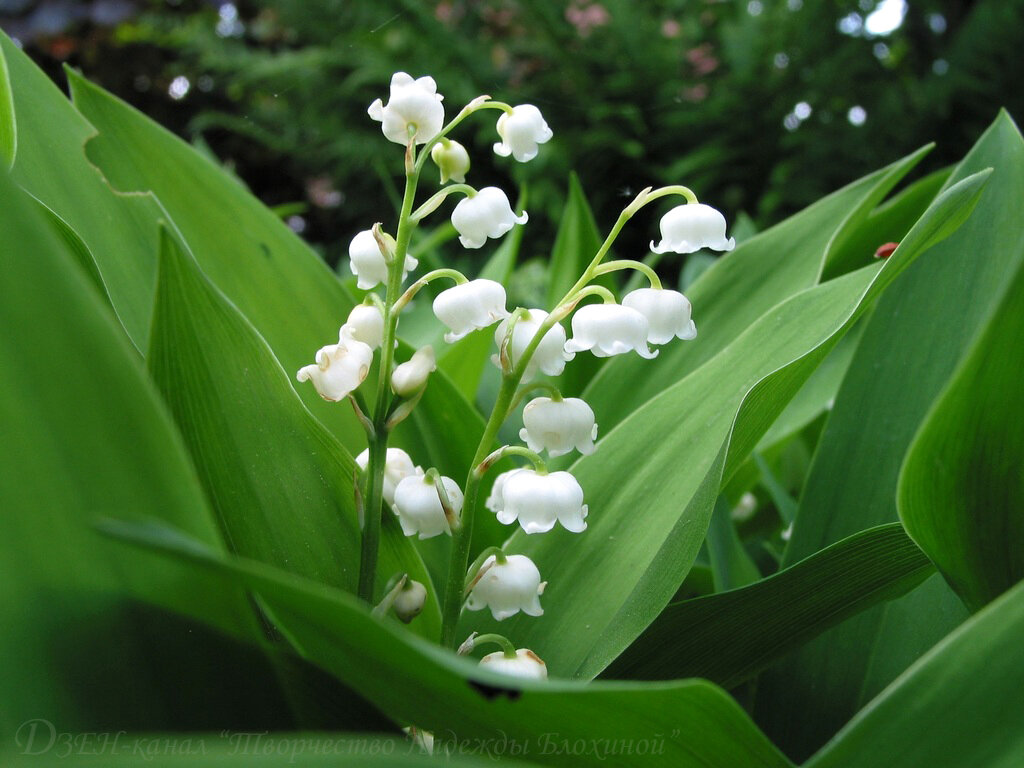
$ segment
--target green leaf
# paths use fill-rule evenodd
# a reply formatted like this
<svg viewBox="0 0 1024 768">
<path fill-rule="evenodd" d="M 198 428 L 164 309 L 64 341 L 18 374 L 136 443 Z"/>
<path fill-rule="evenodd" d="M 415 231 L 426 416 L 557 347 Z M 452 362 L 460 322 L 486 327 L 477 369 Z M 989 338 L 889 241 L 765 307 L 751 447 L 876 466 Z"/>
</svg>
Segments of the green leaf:
<svg viewBox="0 0 1024 768">
<path fill-rule="evenodd" d="M 975 203 L 987 175 L 981 172 L 946 191 L 933 204 L 893 256 L 880 266 L 872 266 L 801 292 L 761 318 L 708 363 L 640 408 L 599 441 L 597 452 L 580 459 L 571 467 L 591 504 L 588 530 L 580 536 L 560 530 L 532 538 L 518 531 L 509 539 L 508 551 L 530 555 L 549 584 L 544 596 L 545 610 L 560 617 L 557 623 L 516 616 L 502 623 L 502 629 L 542 655 L 556 674 L 587 677 L 600 673 L 655 618 L 681 584 L 703 541 L 718 490 L 752 449 L 788 401 L 861 313 L 920 253 L 949 219 L 956 220 Z M 492 631 L 490 620 L 466 617 L 463 627 Z M 574 589 L 581 583 L 601 599 L 580 601 Z M 572 636 L 562 631 L 565 625 L 576 627 Z"/>
<path fill-rule="evenodd" d="M 709 765 L 782 767 L 791 766 L 759 732 L 742 710 L 724 691 L 700 679 L 651 684 L 520 680 L 486 671 L 472 662 L 401 630 L 394 622 L 373 620 L 366 609 L 350 596 L 258 563 L 205 551 L 204 546 L 165 526 L 109 521 L 103 531 L 242 583 L 262 596 L 281 629 L 306 658 L 316 662 L 369 699 L 396 721 L 414 724 L 435 733 L 435 748 L 467 739 L 503 739 L 527 749 L 526 757 L 541 763 L 574 766 L 665 766 L 672 768 Z"/>
<path fill-rule="evenodd" d="M 1024 265 L 1020 268 L 983 333 L 933 407 L 910 448 L 900 475 L 898 491 L 899 515 L 910 534 L 936 564 L 944 577 L 972 611 L 978 610 L 1024 577 L 1024 475 L 1020 464 L 1024 451 L 1024 401 L 1021 397 L 1020 373 L 1024 365 Z M 1009 237 L 1002 247 L 1022 252 L 1024 245 L 1018 234 Z"/>
<path fill-rule="evenodd" d="M 900 596 L 921 583 L 934 570 L 930 562 L 896 523 L 857 533 L 765 579 L 740 589 L 670 604 L 604 675 L 617 678 L 666 679 L 681 677 L 703 677 L 730 688 L 752 677 L 764 667 L 827 629 L 877 603 Z"/>
<path fill-rule="evenodd" d="M 761 574 L 747 553 L 737 534 L 731 518 L 731 508 L 725 496 L 720 496 L 715 504 L 707 535 L 707 544 L 714 581 L 715 592 L 721 592 L 750 584 L 761 579 Z"/>
<path fill-rule="evenodd" d="M 201 273 L 192 258 L 183 252 L 168 231 L 164 229 L 149 361 L 150 370 L 185 438 L 228 544 L 233 551 L 324 583 L 354 591 L 359 568 L 360 534 L 354 506 L 352 458 L 303 406 L 265 341 Z M 399 529 L 395 517 L 386 514 L 377 582 L 382 590 L 386 579 L 397 572 L 408 572 L 415 580 L 428 581 L 419 557 Z M 431 637 L 439 631 L 439 611 L 434 596 L 413 628 Z"/>
<path fill-rule="evenodd" d="M 15 115 L 13 94 L 7 64 L 1 48 L 0 50 L 0 161 L 5 165 L 5 170 L 13 166 L 15 158 L 17 145 L 17 126 Z"/>
<path fill-rule="evenodd" d="M 857 715 L 840 733 L 806 764 L 806 768 L 874 768 L 881 765 L 909 768 L 932 768 L 936 766 L 984 766 L 988 768 L 1014 768 L 1024 763 L 1024 699 L 1021 695 L 1024 679 L 1024 585 L 1018 585 L 976 614 L 922 657 Z"/>
<path fill-rule="evenodd" d="M 955 234 L 913 265 L 878 303 L 869 319 L 823 434 L 801 497 L 801 505 L 783 564 L 791 564 L 859 530 L 896 520 L 896 491 L 899 468 L 919 425 L 987 318 L 1021 259 L 1021 251 L 1004 247 L 1019 231 L 1021 188 L 1024 178 L 1024 144 L 1010 118 L 1002 114 L 950 177 L 945 195 L 959 182 L 984 168 L 995 167 L 973 216 Z M 802 758 L 818 748 L 889 682 L 966 617 L 963 607 L 937 574 L 907 597 L 871 610 L 826 633 L 760 677 L 755 713 L 777 743 L 794 758 Z M 895 258 L 908 243 L 909 235 L 891 258 Z M 808 710 L 816 712 L 812 721 L 804 716 Z"/>
</svg>

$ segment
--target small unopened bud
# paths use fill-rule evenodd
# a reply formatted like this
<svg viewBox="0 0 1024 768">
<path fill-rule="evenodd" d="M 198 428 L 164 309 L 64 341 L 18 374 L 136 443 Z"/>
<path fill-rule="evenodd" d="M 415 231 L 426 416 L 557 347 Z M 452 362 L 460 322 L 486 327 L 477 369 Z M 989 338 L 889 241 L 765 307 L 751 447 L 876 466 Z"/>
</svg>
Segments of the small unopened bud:
<svg viewBox="0 0 1024 768">
<path fill-rule="evenodd" d="M 427 595 L 426 586 L 416 581 L 408 580 L 403 588 L 396 596 L 393 603 L 393 609 L 397 617 L 403 622 L 408 624 L 421 613 L 424 607 Z"/>
<path fill-rule="evenodd" d="M 467 151 L 464 146 L 455 141 L 442 139 L 431 149 L 431 158 L 440 170 L 440 183 L 445 184 L 450 180 L 460 183 L 465 183 L 465 175 L 470 167 L 470 159 Z"/>
<path fill-rule="evenodd" d="M 435 356 L 431 346 L 425 346 L 416 352 L 410 360 L 397 366 L 392 374 L 391 381 L 393 391 L 399 396 L 408 397 L 417 393 L 425 386 L 430 373 L 436 370 Z"/>
</svg>

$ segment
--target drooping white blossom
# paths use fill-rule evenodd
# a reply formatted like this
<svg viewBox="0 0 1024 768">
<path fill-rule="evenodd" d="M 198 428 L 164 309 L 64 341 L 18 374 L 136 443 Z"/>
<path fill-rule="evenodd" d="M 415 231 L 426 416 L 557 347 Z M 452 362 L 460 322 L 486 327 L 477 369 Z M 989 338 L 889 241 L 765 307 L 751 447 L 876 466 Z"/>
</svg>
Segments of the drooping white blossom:
<svg viewBox="0 0 1024 768">
<path fill-rule="evenodd" d="M 658 352 L 650 350 L 647 344 L 648 322 L 645 316 L 635 309 L 616 304 L 591 304 L 581 308 L 574 313 L 571 321 L 573 336 L 565 344 L 566 352 L 572 354 L 589 350 L 597 357 L 607 357 L 634 351 L 648 359 L 657 356 Z"/>
<path fill-rule="evenodd" d="M 515 657 L 506 657 L 503 651 L 499 651 L 485 655 L 480 661 L 480 665 L 491 671 L 510 676 L 523 679 L 547 679 L 547 669 L 545 663 L 532 651 L 528 649 L 517 649 Z"/>
<path fill-rule="evenodd" d="M 459 241 L 465 248 L 474 249 L 482 247 L 488 238 L 498 238 L 510 231 L 515 224 L 525 224 L 529 218 L 525 210 L 520 216 L 516 216 L 505 193 L 497 187 L 484 187 L 471 197 L 466 197 L 459 201 L 451 215 L 451 223 L 459 233 Z"/>
<path fill-rule="evenodd" d="M 459 183 L 464 183 L 466 174 L 470 168 L 470 157 L 464 146 L 458 142 L 449 139 L 440 141 L 431 148 L 431 158 L 440 171 L 440 183 L 445 185 L 449 180 Z"/>
<path fill-rule="evenodd" d="M 405 477 L 423 474 L 423 470 L 414 464 L 411 458 L 404 450 L 397 448 L 388 448 L 385 457 L 385 467 L 383 479 L 383 498 L 389 505 L 393 505 L 396 487 Z M 369 452 L 366 448 L 355 459 L 356 463 L 362 471 L 366 471 L 369 460 Z"/>
<path fill-rule="evenodd" d="M 496 281 L 485 279 L 477 279 L 453 287 L 443 291 L 433 300 L 433 311 L 437 318 L 451 330 L 443 337 L 447 343 L 454 343 L 474 330 L 482 329 L 510 315 L 505 307 L 506 295 L 504 287 Z"/>
<path fill-rule="evenodd" d="M 352 309 L 346 321 L 345 326 L 349 331 L 351 337 L 368 345 L 374 350 L 382 345 L 384 329 L 384 319 L 380 309 L 374 304 L 361 304 Z"/>
<path fill-rule="evenodd" d="M 420 540 L 443 534 L 450 534 L 451 530 L 435 484 L 426 475 L 408 475 L 400 481 L 395 488 L 393 508 L 398 516 L 403 532 L 407 536 L 419 535 Z M 454 514 L 459 515 L 463 502 L 463 495 L 456 481 L 446 477 L 439 477 L 437 481 L 442 483 L 447 494 Z"/>
<path fill-rule="evenodd" d="M 519 468 L 503 472 L 497 475 L 493 482 L 491 491 L 485 502 L 485 507 L 492 512 L 497 513 L 504 508 L 503 491 L 505 483 L 509 477 L 520 470 Z"/>
<path fill-rule="evenodd" d="M 371 229 L 358 232 L 351 242 L 348 249 L 351 270 L 357 278 L 357 287 L 361 290 L 369 290 L 381 283 L 386 283 L 388 278 L 388 266 Z M 418 260 L 408 255 L 404 262 L 403 278 L 418 265 Z"/>
<path fill-rule="evenodd" d="M 395 596 L 392 607 L 397 617 L 404 623 L 408 623 L 421 613 L 426 602 L 427 590 L 422 583 L 410 579 L 399 593 Z"/>
<path fill-rule="evenodd" d="M 652 240 L 650 247 L 654 253 L 664 253 L 670 251 L 682 254 L 691 253 L 704 248 L 708 248 L 719 251 L 731 251 L 735 246 L 735 239 L 726 237 L 726 222 L 724 216 L 713 207 L 698 203 L 691 203 L 677 206 L 668 211 L 661 219 L 660 228 L 662 239 L 656 246 Z"/>
<path fill-rule="evenodd" d="M 684 340 L 693 340 L 697 333 L 691 317 L 692 309 L 690 302 L 682 293 L 667 289 L 641 288 L 631 292 L 621 299 L 623 306 L 635 309 L 648 319 L 648 342 L 657 345 L 665 344 L 675 337 Z"/>
<path fill-rule="evenodd" d="M 372 360 L 373 352 L 370 346 L 353 338 L 346 327 L 342 325 L 339 343 L 325 346 L 318 350 L 315 357 L 315 364 L 305 366 L 297 372 L 296 379 L 300 382 L 311 381 L 322 398 L 329 401 L 338 401 L 344 399 L 361 384 L 368 374 Z"/>
<path fill-rule="evenodd" d="M 565 329 L 556 322 L 543 336 L 525 370 L 523 378 L 528 379 L 535 375 L 538 370 L 549 376 L 558 376 L 563 372 L 566 362 L 574 356 L 565 352 L 564 346 L 566 338 Z M 507 351 L 513 366 L 517 365 L 524 351 L 549 314 L 542 309 L 529 309 L 517 320 L 507 347 Z M 498 326 L 495 333 L 495 341 L 500 349 L 508 332 L 509 319 L 505 319 Z M 492 362 L 501 368 L 500 356 L 496 354 L 492 358 Z"/>
<path fill-rule="evenodd" d="M 584 454 L 594 453 L 595 448 L 594 441 L 598 435 L 594 412 L 586 402 L 579 398 L 552 399 L 547 397 L 538 397 L 529 402 L 523 410 L 523 427 L 520 432 L 520 437 L 532 451 L 539 453 L 545 449 L 551 457 L 563 455 L 575 449 Z"/>
<path fill-rule="evenodd" d="M 425 386 L 430 373 L 437 369 L 433 348 L 429 345 L 423 347 L 415 352 L 409 361 L 400 364 L 394 369 L 391 379 L 392 390 L 399 396 L 408 397 L 414 394 Z"/>
<path fill-rule="evenodd" d="M 508 113 L 502 113 L 497 122 L 497 131 L 502 141 L 493 145 L 494 152 L 503 158 L 512 155 L 518 162 L 526 162 L 534 158 L 538 153 L 538 145 L 545 143 L 551 139 L 553 134 L 538 108 L 530 104 L 517 105 Z"/>
<path fill-rule="evenodd" d="M 372 119 L 382 123 L 382 131 L 388 140 L 406 146 L 412 137 L 417 145 L 424 143 L 440 132 L 444 122 L 443 96 L 437 93 L 437 87 L 433 77 L 425 76 L 415 79 L 405 72 L 397 72 L 392 75 L 388 105 L 384 105 L 380 99 L 375 100 L 367 110 Z"/>
<path fill-rule="evenodd" d="M 530 616 L 541 616 L 543 612 L 539 599 L 547 583 L 542 581 L 539 570 L 530 558 L 524 555 L 507 555 L 504 563 L 498 562 L 494 554 L 485 560 L 480 569 L 482 574 L 467 598 L 466 607 L 470 610 L 490 609 L 494 618 L 499 621 L 510 617 L 521 611 Z"/>
<path fill-rule="evenodd" d="M 524 532 L 528 534 L 548 532 L 558 522 L 569 532 L 578 533 L 586 529 L 587 505 L 583 504 L 583 490 L 575 478 L 565 470 L 543 475 L 532 469 L 523 469 L 507 477 L 503 485 L 501 497 L 502 507 L 497 513 L 497 519 L 503 524 L 511 524 L 518 520 Z"/>
</svg>

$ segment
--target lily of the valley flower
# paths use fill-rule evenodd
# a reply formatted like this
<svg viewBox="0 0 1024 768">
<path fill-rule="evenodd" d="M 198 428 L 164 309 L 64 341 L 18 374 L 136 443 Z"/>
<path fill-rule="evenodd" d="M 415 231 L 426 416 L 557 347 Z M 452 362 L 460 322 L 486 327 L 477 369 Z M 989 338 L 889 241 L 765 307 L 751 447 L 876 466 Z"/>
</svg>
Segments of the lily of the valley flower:
<svg viewBox="0 0 1024 768">
<path fill-rule="evenodd" d="M 487 238 L 498 238 L 510 231 L 515 224 L 525 224 L 529 218 L 525 210 L 520 216 L 516 216 L 505 193 L 497 187 L 484 187 L 471 197 L 466 197 L 459 201 L 451 215 L 451 222 L 460 235 L 460 242 L 465 248 L 474 249 L 482 247 Z"/>
<path fill-rule="evenodd" d="M 497 121 L 497 131 L 502 141 L 493 145 L 494 152 L 503 158 L 512 155 L 518 162 L 526 162 L 534 158 L 538 153 L 538 145 L 545 143 L 551 139 L 553 134 L 538 108 L 528 103 L 513 108 L 511 112 L 502 114 Z"/>
<path fill-rule="evenodd" d="M 688 299 L 681 293 L 669 289 L 641 288 L 631 292 L 622 299 L 623 306 L 635 309 L 648 319 L 648 342 L 657 345 L 665 344 L 675 337 L 684 340 L 692 340 L 697 336 L 696 328 L 691 318 L 692 307 Z"/>
<path fill-rule="evenodd" d="M 572 319 L 573 336 L 565 345 L 565 351 L 573 356 L 577 352 L 589 350 L 597 357 L 606 357 L 626 353 L 634 350 L 643 357 L 649 359 L 657 356 L 658 352 L 650 350 L 647 344 L 649 325 L 646 317 L 635 309 L 616 304 L 591 304 L 583 307 L 576 311 Z"/>
<path fill-rule="evenodd" d="M 373 352 L 370 346 L 353 338 L 349 329 L 342 325 L 339 343 L 322 347 L 315 355 L 315 364 L 305 366 L 297 372 L 296 377 L 299 382 L 312 381 L 317 391 L 325 400 L 332 401 L 342 400 L 358 387 L 367 376 L 372 360 Z"/>
<path fill-rule="evenodd" d="M 380 309 L 376 305 L 358 305 L 352 309 L 345 324 L 345 328 L 349 329 L 351 337 L 368 345 L 372 349 L 376 349 L 381 346 L 383 340 L 384 326 L 384 319 Z"/>
<path fill-rule="evenodd" d="M 499 651 L 485 655 L 480 661 L 480 665 L 492 671 L 518 678 L 529 679 L 547 679 L 547 671 L 545 663 L 532 651 L 528 649 L 518 649 L 513 657 L 507 656 L 503 651 Z"/>
<path fill-rule="evenodd" d="M 520 438 L 536 453 L 546 450 L 551 457 L 563 455 L 575 449 L 584 454 L 592 454 L 595 449 L 594 441 L 598 435 L 594 412 L 584 400 L 577 398 L 568 398 L 556 400 L 546 397 L 538 397 L 528 403 L 523 412 L 524 427 L 520 432 Z"/>
<path fill-rule="evenodd" d="M 470 610 L 481 610 L 489 607 L 494 618 L 499 621 L 510 617 L 521 611 L 530 616 L 541 616 L 543 612 L 539 599 L 547 583 L 542 581 L 539 570 L 530 558 L 524 555 L 510 555 L 504 558 L 505 562 L 498 562 L 492 554 L 481 566 L 481 576 L 468 597 L 466 607 Z"/>
<path fill-rule="evenodd" d="M 497 519 L 503 524 L 511 524 L 518 520 L 524 532 L 528 534 L 549 532 L 558 521 L 567 530 L 574 533 L 582 532 L 587 527 L 585 521 L 588 511 L 587 505 L 583 504 L 583 490 L 575 478 L 568 472 L 559 471 L 543 475 L 532 469 L 521 469 L 505 479 L 501 491 L 501 507 L 497 513 Z"/>
<path fill-rule="evenodd" d="M 409 623 L 422 612 L 427 596 L 427 590 L 423 584 L 414 580 L 409 580 L 401 591 L 395 596 L 392 607 L 397 617 L 404 623 Z"/>
<path fill-rule="evenodd" d="M 398 484 L 406 477 L 416 475 L 423 475 L 423 470 L 419 467 L 415 466 L 411 458 L 404 450 L 397 448 L 388 448 L 385 457 L 385 467 L 383 479 L 383 498 L 390 505 L 394 505 L 395 490 Z M 355 458 L 356 463 L 362 471 L 366 471 L 369 459 L 369 452 L 367 448 Z"/>
<path fill-rule="evenodd" d="M 704 248 L 708 248 L 719 251 L 731 251 L 735 246 L 735 238 L 726 238 L 726 222 L 724 216 L 713 207 L 698 203 L 691 203 L 674 207 L 663 216 L 660 223 L 662 241 L 656 245 L 651 241 L 650 248 L 654 253 L 664 253 L 670 251 L 682 254 L 691 253 Z"/>
<path fill-rule="evenodd" d="M 566 336 L 564 328 L 557 322 L 544 334 L 524 372 L 524 379 L 529 379 L 539 370 L 548 376 L 558 376 L 563 372 L 566 362 L 574 357 L 564 351 Z M 513 329 L 512 335 L 507 347 L 507 352 L 513 366 L 517 365 L 524 351 L 549 314 L 541 309 L 530 309 L 520 316 Z M 509 319 L 505 319 L 499 324 L 495 333 L 495 341 L 500 349 L 507 335 Z M 491 361 L 500 368 L 501 362 L 498 355 L 494 355 Z"/>
<path fill-rule="evenodd" d="M 497 513 L 503 510 L 504 506 L 503 493 L 505 483 L 509 477 L 522 470 L 519 468 L 503 472 L 497 475 L 493 482 L 491 491 L 485 502 L 485 507 L 492 512 Z"/>
<path fill-rule="evenodd" d="M 357 287 L 361 290 L 369 290 L 381 283 L 386 283 L 388 278 L 388 266 L 371 229 L 360 232 L 354 237 L 349 246 L 350 268 L 357 278 Z M 418 261 L 410 256 L 406 256 L 404 265 L 403 278 L 418 265 Z"/>
<path fill-rule="evenodd" d="M 425 386 L 430 373 L 436 370 L 436 361 L 432 347 L 428 345 L 415 352 L 410 360 L 397 366 L 393 371 L 391 379 L 392 390 L 398 395 L 404 397 L 409 397 L 417 392 Z"/>
<path fill-rule="evenodd" d="M 393 73 L 390 85 L 389 103 L 385 106 L 379 98 L 368 107 L 368 114 L 374 120 L 382 123 L 382 131 L 390 141 L 404 145 L 408 144 L 411 138 L 418 144 L 425 143 L 441 130 L 444 120 L 443 98 L 438 92 L 433 77 L 425 76 L 415 79 L 405 72 Z"/>
<path fill-rule="evenodd" d="M 450 527 L 436 487 L 428 475 L 409 475 L 401 480 L 395 489 L 393 506 L 405 535 L 410 536 L 418 534 L 420 539 L 427 539 L 444 533 L 451 534 Z M 441 482 L 451 504 L 453 513 L 458 515 L 461 510 L 464 496 L 455 480 L 442 476 L 436 481 Z"/>
<path fill-rule="evenodd" d="M 486 279 L 477 279 L 453 287 L 441 292 L 434 300 L 433 305 L 434 315 L 451 330 L 443 336 L 446 342 L 454 343 L 472 331 L 484 328 L 510 315 L 505 307 L 506 295 L 504 287 L 498 282 Z"/>
<path fill-rule="evenodd" d="M 470 158 L 467 151 L 463 145 L 453 140 L 447 139 L 441 139 L 431 150 L 431 158 L 440 171 L 440 183 L 445 185 L 449 180 L 464 184 L 466 174 L 470 168 Z"/>
</svg>

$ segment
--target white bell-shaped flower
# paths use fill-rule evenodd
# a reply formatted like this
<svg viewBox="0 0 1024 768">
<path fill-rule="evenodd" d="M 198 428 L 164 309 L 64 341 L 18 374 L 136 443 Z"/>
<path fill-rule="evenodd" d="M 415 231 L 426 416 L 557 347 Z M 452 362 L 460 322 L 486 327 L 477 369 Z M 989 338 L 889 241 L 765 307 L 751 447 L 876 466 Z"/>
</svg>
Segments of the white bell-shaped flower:
<svg viewBox="0 0 1024 768">
<path fill-rule="evenodd" d="M 631 292 L 622 299 L 622 305 L 637 310 L 648 319 L 648 342 L 657 345 L 665 344 L 675 337 L 684 340 L 693 340 L 697 334 L 695 325 L 691 319 L 692 308 L 688 299 L 681 293 L 673 290 L 650 288 L 641 288 Z"/>
<path fill-rule="evenodd" d="M 426 603 L 427 591 L 422 583 L 410 579 L 402 590 L 395 596 L 392 607 L 397 617 L 404 623 L 408 624 L 421 613 Z"/>
<path fill-rule="evenodd" d="M 440 183 L 445 185 L 449 180 L 464 184 L 466 174 L 470 168 L 470 157 L 464 146 L 458 142 L 449 139 L 440 141 L 431 148 L 431 158 L 440 171 Z"/>
<path fill-rule="evenodd" d="M 390 85 L 389 103 L 385 106 L 380 99 L 375 100 L 367 110 L 372 119 L 382 123 L 382 131 L 388 140 L 406 146 L 412 137 L 416 144 L 423 144 L 440 132 L 444 121 L 443 96 L 437 93 L 436 83 L 432 77 L 426 76 L 415 79 L 405 72 L 393 73 Z"/>
<path fill-rule="evenodd" d="M 591 304 L 577 310 L 571 319 L 573 337 L 566 342 L 564 350 L 574 356 L 576 352 L 589 350 L 597 357 L 607 357 L 626 353 L 634 350 L 643 357 L 650 359 L 657 356 L 658 352 L 650 350 L 647 343 L 649 325 L 645 316 L 635 309 L 616 304 Z"/>
<path fill-rule="evenodd" d="M 427 476 L 418 474 L 405 477 L 396 485 L 393 506 L 405 535 L 410 536 L 418 534 L 420 539 L 425 539 L 451 532 L 437 489 Z M 463 495 L 458 485 L 454 480 L 441 476 L 437 481 L 442 483 L 455 514 L 459 515 L 463 502 Z"/>
<path fill-rule="evenodd" d="M 534 158 L 538 153 L 538 145 L 545 143 L 551 139 L 553 134 L 538 108 L 529 104 L 515 106 L 510 113 L 502 113 L 497 122 L 497 131 L 502 141 L 493 145 L 494 152 L 503 158 L 512 155 L 518 162 L 526 162 Z"/>
<path fill-rule="evenodd" d="M 348 317 L 345 325 L 351 337 L 368 345 L 373 349 L 379 348 L 383 342 L 384 320 L 381 310 L 375 305 L 360 304 L 353 308 Z"/>
<path fill-rule="evenodd" d="M 523 412 L 524 427 L 520 432 L 520 438 L 536 453 L 546 450 L 551 457 L 563 455 L 575 449 L 584 454 L 592 454 L 595 449 L 594 441 L 597 436 L 597 427 L 593 410 L 584 400 L 577 398 L 568 398 L 556 400 L 546 397 L 538 397 L 528 403 Z"/>
<path fill-rule="evenodd" d="M 485 502 L 485 507 L 492 512 L 497 513 L 504 509 L 503 491 L 505 483 L 509 477 L 522 469 L 518 468 L 503 472 L 496 476 L 493 482 L 491 491 Z"/>
<path fill-rule="evenodd" d="M 397 448 L 388 448 L 385 457 L 385 467 L 383 479 L 383 498 L 389 505 L 393 505 L 396 487 L 405 477 L 424 474 L 422 468 L 415 466 L 411 458 L 404 450 Z M 366 448 L 355 459 L 356 463 L 362 471 L 366 471 L 369 459 L 369 452 Z"/>
<path fill-rule="evenodd" d="M 668 211 L 659 222 L 662 239 L 657 245 L 652 241 L 649 248 L 656 253 L 664 253 L 670 251 L 682 254 L 695 252 L 703 248 L 708 248 L 719 251 L 731 251 L 735 246 L 735 239 L 726 237 L 726 221 L 723 215 L 713 207 L 698 203 L 691 203 L 677 206 Z"/>
<path fill-rule="evenodd" d="M 482 247 L 487 238 L 498 238 L 510 231 L 515 224 L 525 224 L 529 218 L 525 211 L 517 217 L 506 194 L 498 187 L 484 187 L 471 197 L 466 197 L 459 201 L 451 214 L 451 222 L 460 235 L 460 242 L 465 248 L 474 249 Z"/>
<path fill-rule="evenodd" d="M 374 352 L 370 346 L 351 337 L 350 333 L 346 326 L 342 326 L 339 343 L 322 347 L 315 355 L 315 364 L 305 366 L 297 372 L 296 379 L 300 382 L 311 380 L 321 397 L 329 401 L 338 401 L 344 399 L 361 384 L 368 374 Z"/>
<path fill-rule="evenodd" d="M 563 470 L 543 475 L 532 469 L 523 469 L 506 478 L 502 490 L 502 508 L 497 513 L 498 522 L 508 525 L 518 520 L 524 532 L 528 534 L 548 532 L 558 521 L 568 531 L 578 533 L 586 529 L 587 505 L 583 504 L 583 490 L 573 475 Z"/>
<path fill-rule="evenodd" d="M 451 330 L 443 336 L 446 342 L 453 343 L 473 331 L 487 327 L 500 320 L 509 316 L 505 306 L 506 294 L 504 287 L 496 281 L 485 279 L 477 279 L 453 287 L 443 291 L 433 300 L 433 311 L 437 318 Z"/>
<path fill-rule="evenodd" d="M 481 576 L 468 597 L 466 607 L 470 610 L 480 610 L 489 607 L 494 618 L 499 621 L 510 617 L 521 611 L 530 616 L 541 616 L 543 612 L 539 599 L 547 583 L 542 581 L 539 570 L 530 558 L 524 555 L 508 555 L 503 563 L 496 561 L 496 557 L 492 555 L 481 566 Z"/>
<path fill-rule="evenodd" d="M 547 679 L 547 669 L 545 663 L 532 651 L 528 649 L 517 649 L 515 657 L 507 657 L 502 650 L 488 654 L 481 658 L 480 665 L 491 671 L 517 678 L 528 679 Z"/>
<path fill-rule="evenodd" d="M 371 229 L 359 232 L 349 244 L 350 269 L 357 278 L 357 287 L 361 290 L 369 290 L 381 283 L 387 284 L 388 274 L 388 266 Z M 405 259 L 403 275 L 403 281 L 408 273 L 417 267 L 419 261 L 408 255 Z"/>
<path fill-rule="evenodd" d="M 409 397 L 417 392 L 425 386 L 430 373 L 437 369 L 433 348 L 428 345 L 415 352 L 409 361 L 396 366 L 392 374 L 391 383 L 394 393 L 403 397 Z"/>
<path fill-rule="evenodd" d="M 566 362 L 574 356 L 565 352 L 564 346 L 566 339 L 565 329 L 557 322 L 545 334 L 538 345 L 527 366 L 523 378 L 528 379 L 535 375 L 538 370 L 549 376 L 558 376 L 563 372 Z M 520 316 L 514 327 L 507 349 L 513 366 L 517 365 L 524 351 L 548 315 L 544 310 L 530 309 Z M 500 350 L 507 334 L 509 320 L 505 319 L 498 326 L 495 333 L 495 341 Z M 491 360 L 496 366 L 501 367 L 499 355 L 494 355 Z"/>
</svg>

